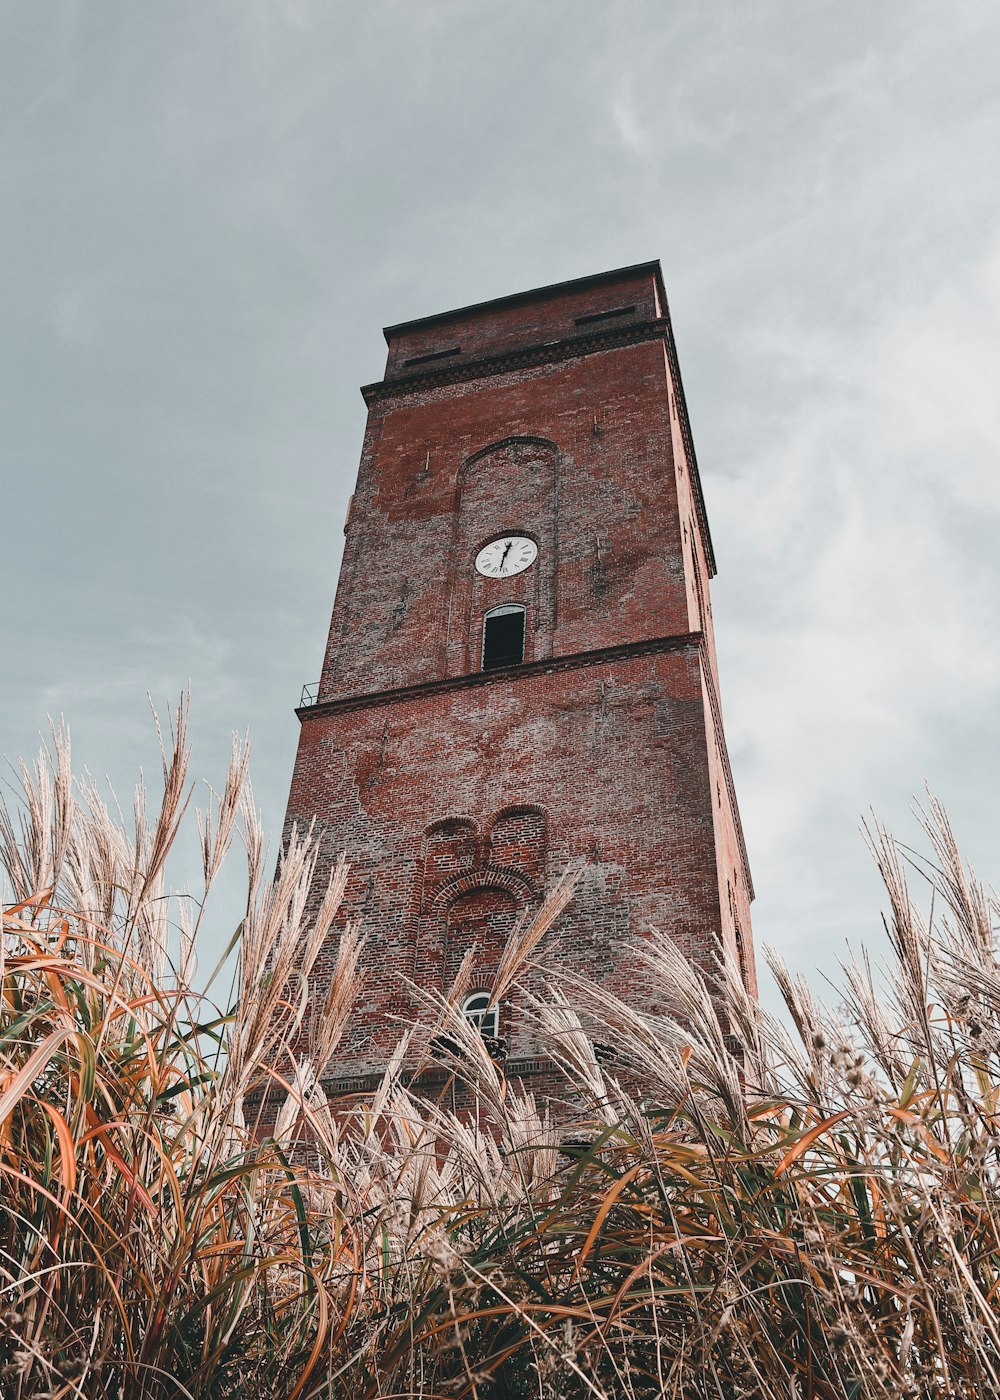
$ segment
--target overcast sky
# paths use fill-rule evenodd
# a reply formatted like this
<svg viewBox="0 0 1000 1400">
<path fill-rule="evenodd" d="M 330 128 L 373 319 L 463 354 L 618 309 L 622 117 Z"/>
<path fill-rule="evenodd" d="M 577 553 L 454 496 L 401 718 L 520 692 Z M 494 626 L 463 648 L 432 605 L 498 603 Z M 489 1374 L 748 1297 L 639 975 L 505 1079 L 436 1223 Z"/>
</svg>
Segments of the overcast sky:
<svg viewBox="0 0 1000 1400">
<path fill-rule="evenodd" d="M 70 720 L 77 758 L 127 793 L 141 763 L 156 772 L 146 690 L 164 707 L 191 680 L 196 773 L 219 783 L 233 729 L 251 728 L 257 793 L 269 828 L 279 831 L 295 749 L 299 686 L 318 677 L 365 418 L 358 386 L 382 375 L 382 325 L 658 256 L 662 260 L 720 570 L 713 592 L 727 730 L 758 895 L 754 931 L 802 969 L 833 970 L 846 940 L 879 942 L 881 899 L 858 828 L 868 807 L 912 839 L 911 799 L 926 780 L 948 804 L 962 844 L 987 876 L 997 871 L 1000 356 L 1000 7 L 993 1 L 652 0 L 648 3 L 542 0 L 364 0 L 0 0 L 0 459 L 3 487 L 3 630 L 0 750 L 30 755 L 50 712 Z"/>
</svg>

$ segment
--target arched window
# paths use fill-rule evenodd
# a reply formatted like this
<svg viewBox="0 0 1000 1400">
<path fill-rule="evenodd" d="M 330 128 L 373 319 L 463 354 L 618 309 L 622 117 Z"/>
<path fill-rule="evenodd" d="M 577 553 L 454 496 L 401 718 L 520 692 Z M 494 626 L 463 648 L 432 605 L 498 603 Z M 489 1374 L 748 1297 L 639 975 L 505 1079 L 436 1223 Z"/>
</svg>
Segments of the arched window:
<svg viewBox="0 0 1000 1400">
<path fill-rule="evenodd" d="M 516 605 L 506 605 L 492 609 L 485 614 L 483 632 L 482 669 L 487 670 L 521 663 L 524 659 L 525 639 L 525 607 Z"/>
<path fill-rule="evenodd" d="M 461 1008 L 463 1016 L 485 1036 L 496 1038 L 499 1033 L 499 1020 L 498 1007 L 490 1005 L 490 992 L 481 990 L 469 993 L 463 1000 Z"/>
</svg>

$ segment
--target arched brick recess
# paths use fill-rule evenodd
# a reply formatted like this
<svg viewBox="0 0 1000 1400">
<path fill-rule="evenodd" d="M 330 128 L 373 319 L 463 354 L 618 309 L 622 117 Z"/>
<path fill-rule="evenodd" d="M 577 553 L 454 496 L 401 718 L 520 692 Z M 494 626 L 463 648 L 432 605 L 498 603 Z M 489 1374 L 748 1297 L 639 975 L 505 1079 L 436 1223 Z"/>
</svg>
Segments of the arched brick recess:
<svg viewBox="0 0 1000 1400">
<path fill-rule="evenodd" d="M 489 831 L 490 864 L 520 870 L 538 888 L 544 883 L 547 852 L 547 817 L 543 808 L 533 804 L 520 804 L 501 809 L 491 820 Z"/>
<path fill-rule="evenodd" d="M 555 586 L 557 557 L 556 523 L 561 457 L 560 449 L 548 438 L 524 435 L 505 438 L 477 450 L 460 466 L 456 479 L 451 557 L 453 561 L 452 586 L 445 603 L 446 675 L 461 674 L 480 670 L 482 617 L 489 608 L 502 604 L 521 604 L 526 610 L 525 661 L 541 659 L 552 655 L 556 608 Z M 532 537 L 539 547 L 538 565 L 511 579 L 485 579 L 474 570 L 474 557 L 483 544 L 505 531 L 516 531 Z"/>
<path fill-rule="evenodd" d="M 500 450 L 516 446 L 534 446 L 558 451 L 557 444 L 548 437 L 522 434 L 512 435 L 488 444 L 469 455 L 459 469 L 457 484 L 456 509 L 460 502 L 460 494 L 464 484 L 464 480 L 476 463 Z"/>
<path fill-rule="evenodd" d="M 468 818 L 447 818 L 430 824 L 423 837 L 422 906 L 426 910 L 431 894 L 441 883 L 450 879 L 458 872 L 469 869 L 476 864 L 478 853 L 478 830 L 476 824 Z"/>
<path fill-rule="evenodd" d="M 423 908 L 413 942 L 411 975 L 418 983 L 446 988 L 454 974 L 447 971 L 454 944 L 449 937 L 453 908 L 470 896 L 488 889 L 503 898 L 513 908 L 519 909 L 537 901 L 537 890 L 528 877 L 519 871 L 488 864 L 479 864 L 474 867 L 457 871 L 425 886 Z"/>
<path fill-rule="evenodd" d="M 501 954 L 520 912 L 521 904 L 508 888 L 492 884 L 476 886 L 459 894 L 448 906 L 443 964 L 444 989 L 451 985 L 467 952 L 475 947 L 473 983 L 476 987 L 487 986 L 496 972 Z"/>
<path fill-rule="evenodd" d="M 457 875 L 439 885 L 429 900 L 429 912 L 439 914 L 448 909 L 456 900 L 473 891 L 490 888 L 502 891 L 518 902 L 526 902 L 534 898 L 536 891 L 531 881 L 521 872 L 489 864 Z"/>
</svg>

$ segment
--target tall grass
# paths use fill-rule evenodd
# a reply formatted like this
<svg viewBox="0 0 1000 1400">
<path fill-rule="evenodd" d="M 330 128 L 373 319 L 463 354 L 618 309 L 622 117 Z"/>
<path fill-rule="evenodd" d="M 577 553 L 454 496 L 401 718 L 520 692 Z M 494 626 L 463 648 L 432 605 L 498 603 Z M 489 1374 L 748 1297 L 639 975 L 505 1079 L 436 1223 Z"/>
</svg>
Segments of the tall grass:
<svg viewBox="0 0 1000 1400">
<path fill-rule="evenodd" d="M 793 1030 L 750 1003 L 730 968 L 709 989 L 664 937 L 644 944 L 659 1011 L 647 1016 L 598 986 L 560 981 L 553 923 L 573 890 L 570 876 L 512 937 L 501 974 L 507 984 L 532 960 L 547 968 L 548 992 L 530 1010 L 565 1085 L 552 1113 L 510 1082 L 458 1010 L 462 985 L 427 1000 L 447 1065 L 473 1093 L 473 1114 L 417 1096 L 405 1040 L 371 1101 L 334 1113 L 322 1085 L 362 983 L 362 935 L 337 916 L 346 874 L 339 866 L 319 890 L 314 842 L 294 835 L 273 880 L 239 745 L 223 787 L 197 821 L 201 869 L 197 895 L 168 895 L 164 870 L 190 808 L 185 708 L 163 740 L 163 797 L 154 812 L 140 787 L 128 821 L 87 782 L 73 783 L 65 733 L 20 778 L 21 796 L 0 814 L 0 851 L 10 886 L 0 961 L 0 1397 L 334 1397 L 445 1396 L 901 1397 L 1000 1396 L 1000 1157 L 1000 981 L 995 942 L 996 902 L 963 865 L 944 814 L 931 802 L 925 820 L 930 859 L 916 867 L 884 831 L 871 833 L 890 908 L 884 980 L 863 964 L 845 969 L 842 1006 L 828 1009 L 772 958 Z M 239 931 L 240 995 L 220 1010 L 194 988 L 195 951 L 212 916 L 209 893 L 234 840 L 248 853 L 247 901 Z M 315 958 L 332 930 L 340 948 L 333 982 L 317 985 Z M 250 1108 L 266 1090 L 282 1101 L 272 1134 L 259 1131 Z"/>
</svg>

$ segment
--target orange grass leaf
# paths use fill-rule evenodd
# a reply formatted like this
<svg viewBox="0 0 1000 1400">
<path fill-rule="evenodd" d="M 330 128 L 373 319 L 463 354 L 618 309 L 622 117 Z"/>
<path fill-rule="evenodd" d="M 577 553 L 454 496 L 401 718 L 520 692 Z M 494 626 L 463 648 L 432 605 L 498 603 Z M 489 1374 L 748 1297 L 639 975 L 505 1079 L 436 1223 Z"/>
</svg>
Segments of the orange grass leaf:
<svg viewBox="0 0 1000 1400">
<path fill-rule="evenodd" d="M 62 1045 L 75 1034 L 75 1028 L 70 1025 L 56 1028 L 38 1045 L 21 1068 L 7 1077 L 3 1091 L 0 1095 L 0 1126 L 4 1123 L 20 1100 L 43 1071 Z"/>
<path fill-rule="evenodd" d="M 326 1290 L 316 1271 L 310 1269 L 309 1274 L 313 1279 L 319 1314 L 313 1345 L 302 1369 L 298 1380 L 287 1400 L 297 1400 L 311 1376 L 320 1358 L 326 1341 L 329 1324 L 329 1306 Z"/>
<path fill-rule="evenodd" d="M 48 903 L 54 892 L 54 887 L 50 886 L 34 893 L 23 900 L 4 909 L 3 914 L 5 919 L 18 913 L 24 909 L 41 909 Z"/>
<path fill-rule="evenodd" d="M 837 1123 L 850 1116 L 850 1110 L 842 1110 L 819 1123 L 802 1135 L 783 1156 L 775 1169 L 774 1176 L 780 1176 L 821 1136 Z"/>
<path fill-rule="evenodd" d="M 63 1185 L 68 1198 L 75 1191 L 77 1176 L 76 1152 L 70 1129 L 63 1116 L 53 1104 L 40 1099 L 34 1099 L 36 1103 L 47 1112 L 54 1125 L 59 1142 Z"/>
<path fill-rule="evenodd" d="M 95 1138 L 101 1145 L 108 1159 L 120 1173 L 151 1216 L 157 1216 L 157 1207 L 135 1172 L 113 1146 L 109 1136 L 109 1129 L 116 1127 L 127 1127 L 125 1123 L 110 1124 L 91 1121 L 91 1127 L 79 1138 L 80 1146 Z M 88 1120 L 97 1118 L 92 1106 L 88 1104 L 86 1109 Z"/>
<path fill-rule="evenodd" d="M 606 1218 L 623 1191 L 646 1167 L 646 1163 L 639 1161 L 619 1178 L 605 1196 L 594 1220 L 577 1260 L 574 1272 L 575 1277 L 579 1277 L 584 1263 L 597 1237 Z"/>
</svg>

